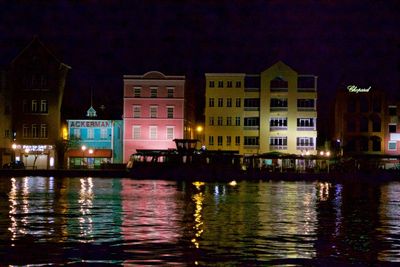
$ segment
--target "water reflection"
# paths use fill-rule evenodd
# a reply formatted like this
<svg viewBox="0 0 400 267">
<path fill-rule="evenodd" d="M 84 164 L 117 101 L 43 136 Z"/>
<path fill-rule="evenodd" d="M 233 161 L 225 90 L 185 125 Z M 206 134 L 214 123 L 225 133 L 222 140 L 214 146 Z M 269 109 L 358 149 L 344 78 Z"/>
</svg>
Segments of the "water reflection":
<svg viewBox="0 0 400 267">
<path fill-rule="evenodd" d="M 217 266 L 322 265 L 380 265 L 384 262 L 399 262 L 400 254 L 400 183 L 379 184 L 355 183 L 338 184 L 322 182 L 252 182 L 220 183 L 188 182 L 93 178 L 21 177 L 0 180 L 0 247 L 1 264 L 22 265 L 34 264 L 41 265 L 85 264 L 89 263 L 126 265 Z"/>
</svg>

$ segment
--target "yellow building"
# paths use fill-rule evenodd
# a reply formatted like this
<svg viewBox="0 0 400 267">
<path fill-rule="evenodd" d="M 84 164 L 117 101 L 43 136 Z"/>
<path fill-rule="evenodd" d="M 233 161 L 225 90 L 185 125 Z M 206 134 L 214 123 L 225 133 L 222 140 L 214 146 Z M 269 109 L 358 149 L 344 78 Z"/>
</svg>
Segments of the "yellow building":
<svg viewBox="0 0 400 267">
<path fill-rule="evenodd" d="M 317 113 L 316 109 L 317 99 L 317 77 L 313 75 L 300 75 L 282 62 L 278 62 L 258 75 L 250 75 L 242 73 L 205 73 L 206 81 L 205 132 L 205 139 L 207 150 L 236 150 L 243 155 L 268 153 L 274 151 L 293 154 L 316 154 L 316 143 L 317 133 L 316 129 Z"/>
</svg>

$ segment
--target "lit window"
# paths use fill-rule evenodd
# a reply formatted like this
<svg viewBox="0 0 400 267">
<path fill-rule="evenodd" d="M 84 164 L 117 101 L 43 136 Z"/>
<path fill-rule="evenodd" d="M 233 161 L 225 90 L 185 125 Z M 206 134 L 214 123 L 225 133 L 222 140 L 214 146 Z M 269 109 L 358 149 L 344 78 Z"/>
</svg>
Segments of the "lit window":
<svg viewBox="0 0 400 267">
<path fill-rule="evenodd" d="M 48 128 L 46 124 L 41 124 L 40 135 L 41 138 L 48 138 Z"/>
<path fill-rule="evenodd" d="M 394 151 L 397 150 L 397 142 L 395 141 L 389 141 L 388 144 L 388 150 Z"/>
<path fill-rule="evenodd" d="M 48 101 L 46 100 L 41 100 L 40 112 L 43 113 L 47 113 L 48 111 Z"/>
<path fill-rule="evenodd" d="M 240 145 L 240 136 L 236 136 L 235 139 L 235 145 L 238 146 Z"/>
<path fill-rule="evenodd" d="M 100 131 L 100 138 L 103 139 L 107 139 L 108 135 L 107 137 L 107 128 L 101 128 Z"/>
<path fill-rule="evenodd" d="M 214 107 L 214 98 L 209 98 L 209 107 Z"/>
<path fill-rule="evenodd" d="M 218 142 L 218 146 L 222 146 L 223 142 L 223 137 L 222 136 L 218 136 L 217 138 Z"/>
<path fill-rule="evenodd" d="M 174 118 L 174 107 L 167 107 L 167 118 Z"/>
<path fill-rule="evenodd" d="M 157 139 L 157 126 L 150 126 L 149 133 L 149 138 L 153 140 Z"/>
<path fill-rule="evenodd" d="M 137 140 L 141 138 L 141 126 L 135 126 L 131 127 L 133 128 L 133 139 Z"/>
<path fill-rule="evenodd" d="M 88 128 L 87 131 L 87 138 L 90 139 L 94 139 L 94 129 L 92 128 Z"/>
<path fill-rule="evenodd" d="M 151 96 L 150 94 L 151 98 L 156 98 L 157 96 L 157 88 L 151 88 L 150 90 Z"/>
<path fill-rule="evenodd" d="M 168 139 L 166 140 L 173 140 L 174 138 L 174 127 L 167 127 L 166 130 L 167 134 L 166 138 Z"/>
<path fill-rule="evenodd" d="M 32 124 L 32 138 L 38 138 L 39 136 L 38 129 L 38 125 L 36 124 Z"/>
<path fill-rule="evenodd" d="M 157 106 L 151 106 L 150 109 L 150 117 L 153 118 L 157 118 L 157 113 L 158 109 Z"/>
<path fill-rule="evenodd" d="M 140 118 L 141 116 L 141 106 L 137 105 L 133 106 L 133 114 L 134 116 L 132 117 L 136 118 Z"/>
<path fill-rule="evenodd" d="M 209 117 L 209 125 L 212 126 L 214 125 L 214 117 Z"/>
</svg>

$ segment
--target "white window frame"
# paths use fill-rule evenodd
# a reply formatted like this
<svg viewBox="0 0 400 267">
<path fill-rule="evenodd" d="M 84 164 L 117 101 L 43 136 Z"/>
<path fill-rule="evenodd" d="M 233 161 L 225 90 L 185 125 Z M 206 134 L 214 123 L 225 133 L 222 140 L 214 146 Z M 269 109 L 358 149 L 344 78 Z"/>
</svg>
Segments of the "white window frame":
<svg viewBox="0 0 400 267">
<path fill-rule="evenodd" d="M 149 139 L 152 140 L 157 140 L 158 132 L 157 134 L 158 127 L 156 126 L 149 126 Z"/>
<path fill-rule="evenodd" d="M 141 118 L 141 106 L 139 105 L 133 105 L 133 117 L 136 118 Z"/>
<path fill-rule="evenodd" d="M 40 138 L 48 138 L 48 129 L 47 124 L 41 124 L 40 129 Z"/>
<path fill-rule="evenodd" d="M 397 151 L 397 141 L 389 141 L 388 144 L 388 150 L 391 151 Z M 395 145 L 395 148 L 394 149 L 390 148 L 390 145 L 393 144 Z"/>
<path fill-rule="evenodd" d="M 150 118 L 157 118 L 158 116 L 158 106 L 150 106 L 150 113 L 149 111 L 150 115 Z"/>
<path fill-rule="evenodd" d="M 170 119 L 174 118 L 174 107 L 172 106 L 167 106 L 167 118 Z"/>
<path fill-rule="evenodd" d="M 38 125 L 36 124 L 32 124 L 31 128 L 32 130 L 32 138 L 39 138 Z"/>
<path fill-rule="evenodd" d="M 94 139 L 94 129 L 92 128 L 87 128 L 87 139 Z"/>
<path fill-rule="evenodd" d="M 73 128 L 73 136 L 77 139 L 79 139 L 81 137 L 81 133 L 80 128 Z"/>
<path fill-rule="evenodd" d="M 134 140 L 138 140 L 141 139 L 141 126 L 137 125 L 133 125 L 132 128 L 132 137 Z"/>
<path fill-rule="evenodd" d="M 107 131 L 108 133 L 107 128 L 100 128 L 100 138 L 103 139 L 107 139 L 108 135 L 107 137 Z"/>
<path fill-rule="evenodd" d="M 167 126 L 166 129 L 166 139 L 169 140 L 173 140 L 174 138 L 174 126 Z"/>
<path fill-rule="evenodd" d="M 133 89 L 133 94 L 135 98 L 140 98 L 141 96 L 142 88 L 139 86 L 135 86 Z"/>
</svg>

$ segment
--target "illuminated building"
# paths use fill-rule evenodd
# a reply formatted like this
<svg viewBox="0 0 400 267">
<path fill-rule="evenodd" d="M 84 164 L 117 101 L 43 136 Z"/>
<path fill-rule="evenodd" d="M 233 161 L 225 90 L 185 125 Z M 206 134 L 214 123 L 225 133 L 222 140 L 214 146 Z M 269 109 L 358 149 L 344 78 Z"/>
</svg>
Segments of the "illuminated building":
<svg viewBox="0 0 400 267">
<path fill-rule="evenodd" d="M 8 92 L 10 101 L 6 106 L 11 114 L 11 129 L 6 129 L 8 136 L 12 135 L 13 142 L 16 146 L 12 153 L 12 159 L 20 160 L 24 162 L 27 168 L 45 169 L 52 168 L 57 164 L 56 159 L 55 145 L 61 138 L 61 113 L 60 113 L 64 90 L 65 80 L 70 67 L 62 62 L 35 36 L 32 41 L 21 51 L 19 55 L 12 60 L 7 71 L 6 78 L 6 89 Z"/>
<path fill-rule="evenodd" d="M 335 107 L 335 139 L 337 143 L 344 155 L 371 154 L 383 154 L 385 150 L 383 143 L 385 132 L 383 125 L 385 120 L 386 100 L 385 93 L 377 88 L 372 86 L 363 86 L 348 84 L 339 89 L 336 96 Z"/>
<path fill-rule="evenodd" d="M 390 155 L 400 155 L 400 129 L 399 124 L 400 110 L 399 112 L 400 103 L 392 102 L 387 107 L 387 114 L 385 117 L 385 129 L 384 148 L 385 154 Z"/>
<path fill-rule="evenodd" d="M 244 155 L 249 154 L 260 154 L 275 151 L 294 154 L 316 154 L 316 144 L 317 132 L 316 128 L 317 114 L 317 77 L 313 75 L 300 75 L 282 62 L 278 62 L 258 75 L 251 75 L 243 73 L 206 73 L 205 137 L 208 150 L 235 150 Z"/>
<path fill-rule="evenodd" d="M 122 120 L 109 120 L 87 119 L 85 120 L 67 120 L 69 136 L 72 148 L 68 150 L 68 164 L 69 168 L 85 167 L 90 168 L 99 168 L 102 164 L 109 163 L 122 163 Z"/>
<path fill-rule="evenodd" d="M 152 71 L 142 75 L 124 75 L 123 114 L 124 133 L 123 144 L 123 161 L 127 162 L 130 156 L 139 149 L 149 149 L 154 150 L 176 148 L 173 139 L 179 139 L 184 138 L 185 122 L 185 96 L 184 92 L 185 88 L 185 76 L 168 76 L 156 71 Z"/>
</svg>

